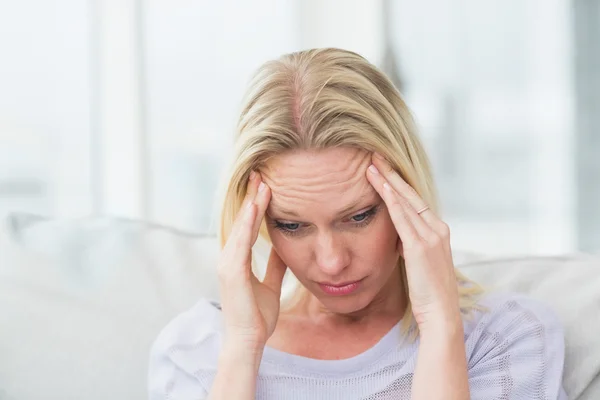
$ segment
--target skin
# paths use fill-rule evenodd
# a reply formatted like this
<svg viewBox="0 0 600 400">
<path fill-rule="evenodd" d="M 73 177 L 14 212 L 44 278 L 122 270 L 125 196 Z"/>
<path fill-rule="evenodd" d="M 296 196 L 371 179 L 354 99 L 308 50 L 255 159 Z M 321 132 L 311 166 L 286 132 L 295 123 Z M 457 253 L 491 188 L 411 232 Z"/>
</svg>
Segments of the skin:
<svg viewBox="0 0 600 400">
<path fill-rule="evenodd" d="M 323 151 L 296 151 L 273 158 L 261 172 L 262 179 L 271 190 L 271 199 L 266 215 L 268 230 L 275 250 L 311 295 L 297 307 L 281 315 L 269 345 L 284 351 L 318 359 L 332 359 L 347 358 L 363 352 L 373 345 L 400 320 L 406 307 L 397 264 L 400 255 L 398 235 L 383 201 L 367 179 L 366 173 L 371 161 L 371 154 L 357 149 L 340 148 Z M 348 296 L 332 296 L 321 289 L 318 282 L 339 283 L 362 280 L 358 290 Z M 283 223 L 285 230 L 276 228 Z M 375 207 L 375 215 L 368 214 Z"/>
<path fill-rule="evenodd" d="M 225 324 L 225 334 L 216 377 L 210 395 L 211 399 L 252 399 L 263 349 L 267 344 L 291 352 L 315 358 L 334 359 L 353 356 L 372 346 L 401 318 L 405 305 L 401 302 L 403 289 L 394 265 L 400 255 L 405 260 L 410 301 L 420 334 L 419 351 L 411 395 L 413 399 L 469 399 L 469 391 L 462 322 L 458 304 L 458 293 L 449 240 L 449 228 L 430 210 L 421 211 L 427 206 L 412 188 L 381 157 L 356 149 L 341 148 L 315 151 L 298 151 L 283 154 L 271 160 L 260 173 L 254 173 L 248 185 L 248 195 L 221 256 L 218 267 Z M 273 247 L 263 282 L 257 280 L 250 268 L 251 250 L 263 218 L 267 219 Z M 279 300 L 283 275 L 288 266 L 310 293 L 306 299 L 289 312 L 280 314 Z M 358 290 L 349 295 L 334 297 L 322 292 L 319 282 L 339 283 L 361 279 Z M 352 225 L 359 216 L 376 204 L 378 211 L 365 226 Z M 276 227 L 282 224 L 295 232 L 301 225 L 300 234 L 289 236 Z"/>
</svg>

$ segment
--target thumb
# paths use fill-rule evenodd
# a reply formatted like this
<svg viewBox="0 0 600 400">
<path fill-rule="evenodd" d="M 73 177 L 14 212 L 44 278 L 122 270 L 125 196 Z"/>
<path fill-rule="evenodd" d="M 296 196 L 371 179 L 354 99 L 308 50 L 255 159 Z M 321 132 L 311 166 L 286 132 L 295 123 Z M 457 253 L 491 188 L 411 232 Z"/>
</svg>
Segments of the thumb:
<svg viewBox="0 0 600 400">
<path fill-rule="evenodd" d="M 281 294 L 282 283 L 284 276 L 287 267 L 274 248 L 272 248 L 270 254 L 267 266 L 265 277 L 262 284 L 264 284 L 276 293 Z"/>
</svg>

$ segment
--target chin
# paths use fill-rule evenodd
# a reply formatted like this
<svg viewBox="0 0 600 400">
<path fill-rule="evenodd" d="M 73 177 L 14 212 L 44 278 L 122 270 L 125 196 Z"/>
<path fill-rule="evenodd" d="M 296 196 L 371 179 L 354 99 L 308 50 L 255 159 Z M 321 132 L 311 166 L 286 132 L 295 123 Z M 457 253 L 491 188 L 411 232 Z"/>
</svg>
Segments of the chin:
<svg viewBox="0 0 600 400">
<path fill-rule="evenodd" d="M 370 296 L 366 293 L 356 293 L 356 294 L 345 296 L 330 296 L 321 294 L 318 298 L 324 307 L 329 311 L 336 314 L 348 315 L 357 313 L 368 307 L 372 300 L 372 296 Z"/>
</svg>

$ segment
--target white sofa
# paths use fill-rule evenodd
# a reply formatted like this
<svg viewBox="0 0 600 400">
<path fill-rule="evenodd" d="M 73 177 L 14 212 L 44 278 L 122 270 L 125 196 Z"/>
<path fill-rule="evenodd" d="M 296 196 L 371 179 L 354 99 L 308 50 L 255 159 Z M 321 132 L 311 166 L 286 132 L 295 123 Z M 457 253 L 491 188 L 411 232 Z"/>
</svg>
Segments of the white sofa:
<svg viewBox="0 0 600 400">
<path fill-rule="evenodd" d="M 146 398 L 146 373 L 149 347 L 160 329 L 175 315 L 190 306 L 200 297 L 218 298 L 214 269 L 218 248 L 215 238 L 191 235 L 168 228 L 120 219 L 49 220 L 30 215 L 18 214 L 1 221 L 0 234 L 0 400 L 72 399 L 77 400 L 140 400 Z M 600 331 L 600 256 L 570 255 L 564 257 L 466 261 L 456 254 L 457 263 L 465 273 L 492 289 L 525 292 L 548 303 L 557 311 L 565 327 L 567 350 L 564 383 L 570 399 L 600 399 L 600 342 L 597 338 Z"/>
</svg>

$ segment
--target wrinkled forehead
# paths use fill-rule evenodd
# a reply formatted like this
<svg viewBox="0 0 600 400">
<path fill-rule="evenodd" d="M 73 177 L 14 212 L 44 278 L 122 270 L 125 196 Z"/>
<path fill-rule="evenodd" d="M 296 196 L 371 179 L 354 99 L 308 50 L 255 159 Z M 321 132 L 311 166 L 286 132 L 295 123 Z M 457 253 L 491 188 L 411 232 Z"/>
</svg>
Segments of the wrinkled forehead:
<svg viewBox="0 0 600 400">
<path fill-rule="evenodd" d="M 269 209 L 276 213 L 284 211 L 288 214 L 306 215 L 306 214 L 327 216 L 331 215 L 353 203 L 372 200 L 378 196 L 366 178 L 366 172 L 371 160 L 371 154 L 361 149 L 347 148 L 335 148 L 333 149 L 292 151 L 272 158 L 261 170 L 263 178 L 272 191 L 271 203 Z"/>
</svg>

